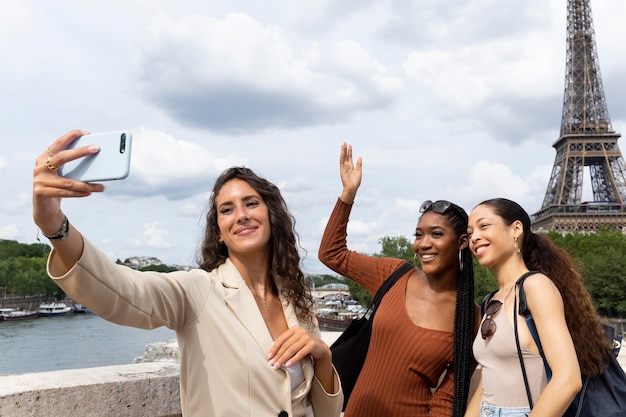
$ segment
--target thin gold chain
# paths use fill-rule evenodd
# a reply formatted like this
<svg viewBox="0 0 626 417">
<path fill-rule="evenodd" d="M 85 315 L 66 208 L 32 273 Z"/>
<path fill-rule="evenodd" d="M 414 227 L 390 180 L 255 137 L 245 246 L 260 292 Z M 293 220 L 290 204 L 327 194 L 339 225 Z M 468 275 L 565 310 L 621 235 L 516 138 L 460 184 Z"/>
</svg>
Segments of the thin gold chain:
<svg viewBox="0 0 626 417">
<path fill-rule="evenodd" d="M 252 291 L 252 288 L 250 287 L 251 290 L 255 296 L 261 299 L 263 304 L 263 308 L 268 311 L 270 307 L 267 301 L 267 298 L 269 294 L 273 292 L 273 283 L 271 283 L 270 288 L 262 297 L 255 291 Z"/>
<path fill-rule="evenodd" d="M 266 293 L 263 297 L 263 306 L 265 310 L 269 310 L 269 307 L 267 303 L 267 295 L 271 292 L 271 288 L 270 291 Z"/>
</svg>

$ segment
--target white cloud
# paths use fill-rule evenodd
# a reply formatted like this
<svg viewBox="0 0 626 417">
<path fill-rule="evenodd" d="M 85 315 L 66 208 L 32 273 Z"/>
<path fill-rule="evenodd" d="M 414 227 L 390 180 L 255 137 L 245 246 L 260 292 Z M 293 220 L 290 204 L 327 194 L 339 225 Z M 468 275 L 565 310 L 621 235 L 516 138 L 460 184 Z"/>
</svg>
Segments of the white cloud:
<svg viewBox="0 0 626 417">
<path fill-rule="evenodd" d="M 18 225 L 14 224 L 9 224 L 7 225 L 2 225 L 0 228 L 0 239 L 13 240 L 17 240 L 23 237 L 23 234 L 21 229 Z"/>
<path fill-rule="evenodd" d="M 146 223 L 144 225 L 144 230 L 143 237 L 146 248 L 169 248 L 170 244 L 168 239 L 169 235 L 168 231 L 165 229 L 161 223 L 157 221 L 158 222 Z"/>
<path fill-rule="evenodd" d="M 231 13 L 222 19 L 192 13 L 178 20 L 162 14 L 154 18 L 142 40 L 137 59 L 138 77 L 144 96 L 185 125 L 239 134 L 278 128 L 292 128 L 345 121 L 353 114 L 369 109 L 387 107 L 401 86 L 401 81 L 367 53 L 364 48 L 354 42 L 338 41 L 332 53 L 319 52 L 319 46 L 313 41 L 307 49 L 296 52 L 280 29 L 270 25 L 264 26 L 250 16 L 240 13 Z"/>
<path fill-rule="evenodd" d="M 24 2 L 20 1 L 4 2 L 0 7 L 0 36 L 5 39 L 11 36 L 21 35 L 22 36 L 28 36 L 29 30 L 29 26 L 25 24 L 33 17 L 31 12 Z"/>
<path fill-rule="evenodd" d="M 1 211 L 11 214 L 16 214 L 26 212 L 30 212 L 32 206 L 31 195 L 24 192 L 19 192 L 16 196 L 11 199 L 5 200 L 0 203 L 0 207 Z"/>
<path fill-rule="evenodd" d="M 467 183 L 462 188 L 456 189 L 455 195 L 460 195 L 462 199 L 473 200 L 475 204 L 486 199 L 497 197 L 509 198 L 522 204 L 530 200 L 529 196 L 531 195 L 533 190 L 529 184 L 527 179 L 516 174 L 506 165 L 499 163 L 494 163 L 483 160 L 475 164 L 468 173 Z"/>
<path fill-rule="evenodd" d="M 131 173 L 128 180 L 118 184 L 114 192 L 126 195 L 154 195 L 163 194 L 172 199 L 179 199 L 189 197 L 199 193 L 205 193 L 217 176 L 226 168 L 236 163 L 234 157 L 218 157 L 201 143 L 178 139 L 169 134 L 141 127 L 133 130 L 133 139 L 131 163 Z"/>
</svg>

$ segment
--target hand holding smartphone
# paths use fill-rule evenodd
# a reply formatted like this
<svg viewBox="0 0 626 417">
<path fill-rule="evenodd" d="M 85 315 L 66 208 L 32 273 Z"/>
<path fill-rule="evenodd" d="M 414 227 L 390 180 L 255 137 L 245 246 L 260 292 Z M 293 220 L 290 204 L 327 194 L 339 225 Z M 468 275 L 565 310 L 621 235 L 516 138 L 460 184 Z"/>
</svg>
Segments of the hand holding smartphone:
<svg viewBox="0 0 626 417">
<path fill-rule="evenodd" d="M 99 146 L 100 149 L 98 153 L 80 158 L 66 163 L 58 171 L 59 175 L 63 177 L 86 182 L 98 182 L 124 179 L 129 175 L 132 144 L 132 135 L 130 131 L 114 131 L 101 133 L 83 135 L 66 147 L 69 149 L 94 144 Z"/>
</svg>

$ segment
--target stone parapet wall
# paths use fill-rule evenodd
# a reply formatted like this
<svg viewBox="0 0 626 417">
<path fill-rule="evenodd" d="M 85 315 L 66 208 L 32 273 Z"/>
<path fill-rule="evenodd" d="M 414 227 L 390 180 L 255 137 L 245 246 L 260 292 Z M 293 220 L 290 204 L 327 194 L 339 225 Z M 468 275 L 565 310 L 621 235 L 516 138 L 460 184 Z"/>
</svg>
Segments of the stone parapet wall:
<svg viewBox="0 0 626 417">
<path fill-rule="evenodd" d="M 179 354 L 176 340 L 147 344 L 144 356 L 136 359 L 136 364 L 0 376 L 0 417 L 92 417 L 181 417 L 179 390 Z"/>
<path fill-rule="evenodd" d="M 99 416 L 106 417 L 181 417 L 179 390 L 179 365 L 173 361 L 157 362 L 115 366 L 0 376 L 0 417 L 31 417 L 48 416 L 79 417 Z"/>
</svg>

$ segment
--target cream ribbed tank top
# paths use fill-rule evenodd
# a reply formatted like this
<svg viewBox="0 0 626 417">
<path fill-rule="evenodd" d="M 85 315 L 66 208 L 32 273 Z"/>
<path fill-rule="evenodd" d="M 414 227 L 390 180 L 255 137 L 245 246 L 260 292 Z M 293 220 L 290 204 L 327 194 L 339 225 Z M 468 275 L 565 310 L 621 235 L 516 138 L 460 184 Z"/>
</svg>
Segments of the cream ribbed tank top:
<svg viewBox="0 0 626 417">
<path fill-rule="evenodd" d="M 514 329 L 503 304 L 499 312 L 491 318 L 496 322 L 497 329 L 493 336 L 483 340 L 479 330 L 473 345 L 473 350 L 475 358 L 481 367 L 482 376 L 483 398 L 488 404 L 503 407 L 525 407 L 529 406 L 515 341 Z M 531 351 L 521 343 L 521 349 L 533 401 L 534 404 L 547 383 L 545 370 L 542 358 Z M 526 326 L 524 318 L 518 316 L 518 326 Z"/>
</svg>

